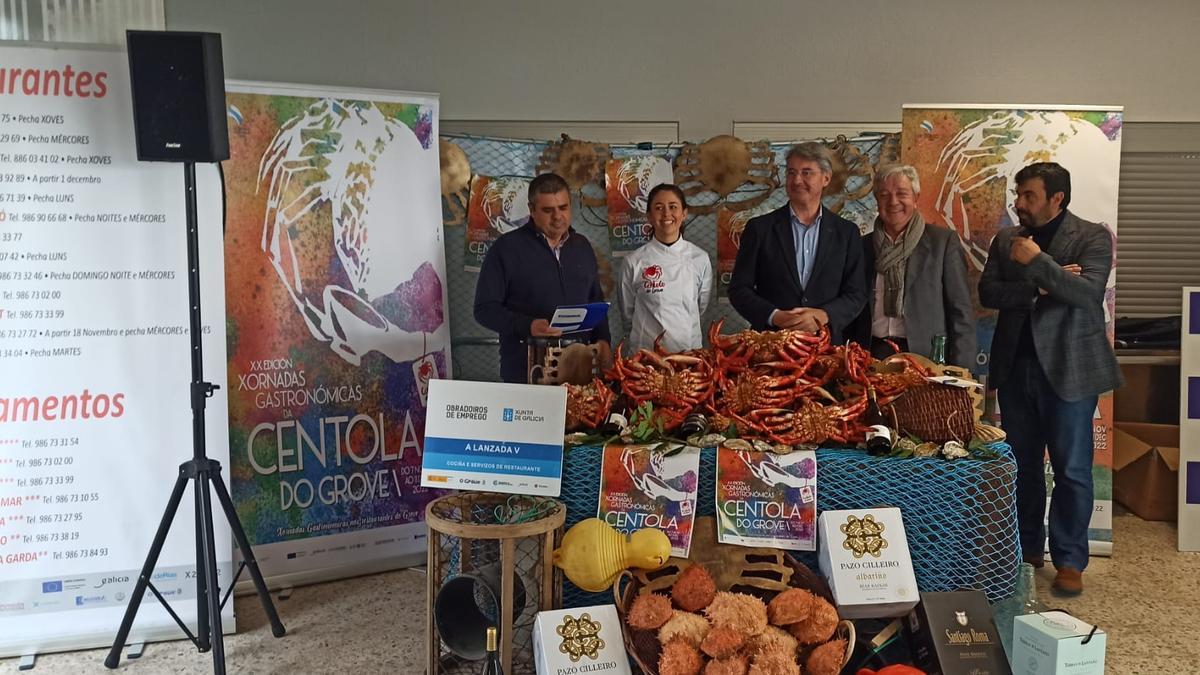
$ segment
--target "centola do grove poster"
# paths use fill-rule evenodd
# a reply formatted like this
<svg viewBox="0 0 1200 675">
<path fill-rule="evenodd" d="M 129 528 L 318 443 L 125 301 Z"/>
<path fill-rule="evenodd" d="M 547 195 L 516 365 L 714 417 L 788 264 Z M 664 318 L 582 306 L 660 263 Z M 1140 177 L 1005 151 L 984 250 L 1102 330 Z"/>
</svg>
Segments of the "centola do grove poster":
<svg viewBox="0 0 1200 675">
<path fill-rule="evenodd" d="M 441 225 L 436 96 L 414 94 L 313 90 L 248 84 L 230 86 L 227 98 L 232 158 L 225 163 L 228 221 L 226 235 L 230 405 L 231 485 L 238 512 L 267 576 L 333 569 L 354 563 L 409 556 L 424 550 L 423 508 L 436 494 L 419 484 L 428 381 L 450 373 L 446 278 Z"/>
</svg>

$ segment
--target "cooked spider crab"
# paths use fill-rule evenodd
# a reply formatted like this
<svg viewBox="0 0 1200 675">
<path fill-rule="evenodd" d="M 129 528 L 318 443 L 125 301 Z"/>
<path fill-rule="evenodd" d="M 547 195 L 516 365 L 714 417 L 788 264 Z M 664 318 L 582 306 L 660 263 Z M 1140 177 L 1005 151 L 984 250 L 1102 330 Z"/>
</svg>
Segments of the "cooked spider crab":
<svg viewBox="0 0 1200 675">
<path fill-rule="evenodd" d="M 567 182 L 573 193 L 578 194 L 581 205 L 596 207 L 606 206 L 606 196 L 604 192 L 604 179 L 606 162 L 611 158 L 611 147 L 606 144 L 573 139 L 563 133 L 561 140 L 549 144 L 541 154 L 536 170 L 538 174 L 549 172 L 557 173 Z"/>
<path fill-rule="evenodd" d="M 585 429 L 590 430 L 599 428 L 608 420 L 615 397 L 614 392 L 603 382 L 597 378 L 585 385 L 563 384 L 568 390 L 566 410 L 566 428 L 567 432 Z"/>
<path fill-rule="evenodd" d="M 608 377 L 616 381 L 624 394 L 637 405 L 648 401 L 654 404 L 655 413 L 664 421 L 664 428 L 669 430 L 678 427 L 689 413 L 698 408 L 710 405 L 716 389 L 715 378 L 711 364 L 702 356 L 694 354 L 662 354 L 646 349 L 638 350 L 631 358 L 622 358 L 621 344 L 614 352 L 614 365 Z"/>
<path fill-rule="evenodd" d="M 468 157 L 459 146 L 444 139 L 439 139 L 440 176 L 444 226 L 460 226 L 466 223 L 471 184 L 471 169 Z"/>
<path fill-rule="evenodd" d="M 766 141 L 748 143 L 730 135 L 719 135 L 699 144 L 689 143 L 684 145 L 675 160 L 674 181 L 689 199 L 689 211 L 695 214 L 711 214 L 721 205 L 736 212 L 753 208 L 768 198 L 780 185 L 774 151 Z M 734 201 L 728 198 L 735 193 L 743 193 L 749 196 Z"/>
<path fill-rule="evenodd" d="M 859 417 L 867 406 L 867 399 L 863 397 L 833 405 L 806 400 L 795 410 L 783 408 L 753 410 L 741 420 L 759 434 L 773 442 L 789 445 L 816 444 L 832 441 L 843 443 L 862 440 L 865 436 L 866 428 Z"/>
<path fill-rule="evenodd" d="M 710 324 L 709 341 L 719 368 L 758 364 L 777 361 L 800 362 L 815 354 L 821 354 L 828 350 L 830 339 L 829 330 L 823 327 L 819 333 L 809 333 L 794 329 L 763 331 L 748 329 L 729 335 L 722 335 L 723 318 Z"/>
<path fill-rule="evenodd" d="M 735 414 L 745 414 L 754 409 L 788 407 L 795 401 L 801 390 L 799 386 L 806 369 L 806 364 L 790 362 L 769 362 L 753 368 L 736 368 L 728 374 L 722 373 L 718 375 L 722 410 Z"/>
<path fill-rule="evenodd" d="M 369 351 L 377 351 L 395 362 L 409 362 L 446 349 L 450 336 L 443 314 L 445 290 L 442 274 L 432 263 L 442 259 L 441 236 L 413 236 L 421 228 L 441 226 L 437 223 L 405 222 L 400 218 L 414 212 L 414 205 L 426 204 L 435 192 L 432 152 L 409 126 L 382 113 L 372 102 L 323 99 L 315 102 L 283 124 L 261 158 L 258 177 L 259 189 L 268 189 L 261 245 L 314 338 L 326 342 L 342 358 L 356 366 Z M 424 117 L 416 127 L 426 134 L 432 124 Z"/>
</svg>

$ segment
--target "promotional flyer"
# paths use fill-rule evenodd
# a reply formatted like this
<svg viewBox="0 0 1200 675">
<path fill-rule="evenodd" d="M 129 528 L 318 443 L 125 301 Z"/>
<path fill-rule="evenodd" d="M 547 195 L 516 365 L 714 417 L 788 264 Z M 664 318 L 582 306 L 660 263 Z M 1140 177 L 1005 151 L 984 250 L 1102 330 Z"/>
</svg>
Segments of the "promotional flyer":
<svg viewBox="0 0 1200 675">
<path fill-rule="evenodd" d="M 673 183 L 673 171 L 669 159 L 648 155 L 637 155 L 629 157 L 609 160 L 606 164 L 606 192 L 608 223 L 612 254 L 616 256 L 622 256 L 638 248 L 650 240 L 653 235 L 653 228 L 646 219 L 648 194 L 656 185 Z"/>
<path fill-rule="evenodd" d="M 816 549 L 816 511 L 817 467 L 815 451 L 801 450 L 783 455 L 753 451 L 732 449 L 723 443 L 717 450 L 716 507 L 718 518 L 718 540 L 722 543 L 810 551 Z"/>
<path fill-rule="evenodd" d="M 604 451 L 597 516 L 622 533 L 650 527 L 662 530 L 671 542 L 673 556 L 687 558 L 690 548 L 695 513 L 700 454 L 700 448 L 675 444 L 627 445 L 612 443 L 605 446 Z"/>
</svg>

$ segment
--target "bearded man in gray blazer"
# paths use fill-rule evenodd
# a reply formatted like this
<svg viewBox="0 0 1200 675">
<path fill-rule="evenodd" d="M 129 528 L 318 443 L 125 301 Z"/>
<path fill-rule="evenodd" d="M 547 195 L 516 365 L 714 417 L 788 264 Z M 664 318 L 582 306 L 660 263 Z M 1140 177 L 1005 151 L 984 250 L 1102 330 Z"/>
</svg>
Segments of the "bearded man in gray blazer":
<svg viewBox="0 0 1200 675">
<path fill-rule="evenodd" d="M 1049 513 L 1049 549 L 1057 574 L 1051 590 L 1066 596 L 1083 592 L 1082 573 L 1088 562 L 1088 528 L 1093 510 L 1093 419 L 1099 395 L 1120 386 L 1123 380 L 1106 333 L 1103 305 L 1106 284 L 1112 267 L 1113 238 L 1104 226 L 1081 219 L 1067 210 L 1071 196 L 1070 174 L 1058 163 L 1044 162 L 1028 165 L 1017 173 L 1015 209 L 1021 226 L 1002 229 L 993 239 L 978 289 L 982 305 L 999 310 L 989 366 L 990 384 L 996 385 L 1002 422 L 1018 464 L 1017 495 L 1019 534 L 1025 560 L 1040 568 L 1046 533 L 1044 522 L 1046 498 L 1043 464 L 1047 450 L 1055 477 Z"/>
<path fill-rule="evenodd" d="M 882 360 L 893 353 L 892 343 L 904 351 L 930 356 L 933 336 L 947 336 L 946 362 L 971 369 L 976 360 L 977 345 L 975 312 L 970 293 L 962 243 L 956 232 L 948 228 L 926 224 L 917 208 L 920 184 L 916 169 L 906 164 L 880 169 L 876 176 L 874 192 L 879 213 L 872 232 L 862 237 L 869 302 L 854 324 L 853 338 Z"/>
</svg>

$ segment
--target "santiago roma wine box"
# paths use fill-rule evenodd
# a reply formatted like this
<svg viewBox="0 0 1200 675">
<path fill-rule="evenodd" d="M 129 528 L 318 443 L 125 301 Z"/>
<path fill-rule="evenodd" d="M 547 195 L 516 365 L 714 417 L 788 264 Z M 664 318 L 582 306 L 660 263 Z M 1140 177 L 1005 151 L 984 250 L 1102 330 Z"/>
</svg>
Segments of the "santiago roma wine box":
<svg viewBox="0 0 1200 675">
<path fill-rule="evenodd" d="M 986 595 L 981 591 L 965 591 L 920 593 L 921 601 L 904 622 L 915 666 L 931 675 L 1012 675 Z"/>
</svg>

